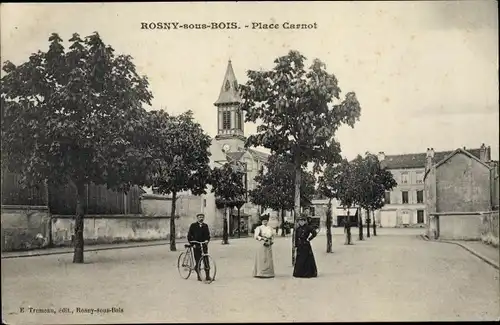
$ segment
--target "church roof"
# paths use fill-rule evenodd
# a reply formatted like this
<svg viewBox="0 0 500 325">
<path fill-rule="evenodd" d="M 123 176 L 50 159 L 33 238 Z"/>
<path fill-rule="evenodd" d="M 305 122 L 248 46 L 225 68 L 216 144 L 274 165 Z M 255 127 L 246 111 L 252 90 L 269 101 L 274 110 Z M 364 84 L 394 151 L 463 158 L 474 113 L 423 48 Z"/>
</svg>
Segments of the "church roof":
<svg viewBox="0 0 500 325">
<path fill-rule="evenodd" d="M 244 151 L 242 152 L 229 152 L 226 154 L 227 158 L 230 158 L 227 160 L 238 161 L 239 161 L 242 156 L 243 156 L 245 152 Z"/>
<path fill-rule="evenodd" d="M 230 60 L 229 60 L 225 75 L 223 81 L 220 93 L 218 99 L 214 104 L 217 105 L 225 104 L 240 103 L 241 99 L 238 89 L 238 85 L 234 71 Z"/>
<path fill-rule="evenodd" d="M 270 154 L 262 152 L 252 149 L 248 149 L 248 150 L 252 155 L 257 157 L 259 160 L 263 161 L 267 161 Z"/>
</svg>

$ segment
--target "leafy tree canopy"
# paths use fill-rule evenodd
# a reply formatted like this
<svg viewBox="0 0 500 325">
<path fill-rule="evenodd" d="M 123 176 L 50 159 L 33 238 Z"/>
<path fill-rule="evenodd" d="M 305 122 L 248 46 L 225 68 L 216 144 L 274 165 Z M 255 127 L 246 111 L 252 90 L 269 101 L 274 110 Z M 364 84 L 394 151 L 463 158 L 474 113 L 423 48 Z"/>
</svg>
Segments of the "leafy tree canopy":
<svg viewBox="0 0 500 325">
<path fill-rule="evenodd" d="M 17 66 L 7 60 L 3 67 L 5 74 L 2 78 L 1 92 L 2 108 L 2 148 L 6 156 L 5 162 L 10 170 L 21 173 L 25 180 L 35 184 L 47 178 L 54 182 L 69 182 L 81 185 L 86 183 L 107 184 L 111 187 L 127 187 L 132 184 L 142 184 L 145 180 L 144 170 L 147 164 L 142 148 L 146 129 L 143 122 L 146 113 L 142 104 L 149 104 L 152 98 L 146 77 L 139 76 L 129 55 L 115 55 L 113 47 L 105 45 L 97 32 L 83 39 L 76 33 L 71 36 L 69 50 L 65 50 L 62 39 L 55 33 L 49 37 L 49 48 L 47 52 L 38 51 L 30 56 L 28 61 Z"/>
<path fill-rule="evenodd" d="M 219 204 L 228 206 L 240 204 L 245 202 L 246 191 L 243 180 L 244 175 L 236 170 L 234 165 L 230 163 L 226 163 L 221 167 L 215 167 L 212 171 L 210 178 L 210 183 L 212 186 L 212 192 L 214 193 Z"/>
<path fill-rule="evenodd" d="M 305 70 L 305 62 L 306 58 L 297 51 L 290 51 L 288 55 L 277 58 L 274 62 L 276 67 L 269 71 L 248 71 L 248 82 L 241 87 L 242 99 L 242 109 L 247 112 L 246 117 L 247 122 L 263 121 L 257 128 L 257 134 L 249 137 L 246 146 L 263 146 L 278 154 L 290 153 L 295 163 L 302 165 L 313 160 L 316 172 L 321 164 L 332 163 L 340 160 L 340 145 L 334 137 L 336 131 L 343 123 L 353 127 L 360 114 L 360 106 L 355 94 L 351 92 L 347 93 L 344 99 L 340 101 L 341 90 L 335 75 L 327 72 L 325 64 L 316 58 L 309 69 Z"/>
<path fill-rule="evenodd" d="M 249 194 L 253 203 L 268 208 L 275 210 L 292 210 L 294 206 L 294 184 L 295 172 L 293 163 L 291 157 L 286 155 L 271 155 L 265 164 L 266 172 L 262 168 L 255 179 L 258 184 L 256 188 L 250 191 Z M 301 190 L 301 205 L 305 206 L 307 202 L 311 201 L 315 192 L 315 178 L 313 174 L 302 170 L 301 183 L 300 192 Z"/>
<path fill-rule="evenodd" d="M 175 116 L 171 116 L 162 110 L 149 112 L 150 148 L 150 154 L 152 158 L 150 169 L 151 181 L 160 193 L 176 193 L 189 190 L 194 195 L 204 194 L 207 185 L 210 179 L 210 170 L 209 163 L 211 139 L 202 129 L 200 124 L 195 122 L 191 111 Z"/>
</svg>

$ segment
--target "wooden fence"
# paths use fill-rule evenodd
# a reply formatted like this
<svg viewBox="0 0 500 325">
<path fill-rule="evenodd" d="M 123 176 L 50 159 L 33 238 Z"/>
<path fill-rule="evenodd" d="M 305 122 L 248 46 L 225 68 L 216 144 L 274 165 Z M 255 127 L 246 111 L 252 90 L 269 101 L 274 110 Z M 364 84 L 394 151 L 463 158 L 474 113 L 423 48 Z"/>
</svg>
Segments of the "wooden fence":
<svg viewBox="0 0 500 325">
<path fill-rule="evenodd" d="M 94 215 L 111 214 L 141 214 L 140 203 L 140 197 L 142 190 L 137 186 L 132 187 L 127 193 L 119 192 L 107 189 L 106 185 L 98 185 L 90 184 L 86 189 L 85 213 Z M 49 207 L 52 214 L 65 215 L 72 215 L 76 213 L 76 192 L 71 186 L 49 187 Z"/>
<path fill-rule="evenodd" d="M 52 214 L 63 215 L 74 215 L 76 212 L 76 192 L 70 185 L 62 186 L 51 185 L 47 188 L 44 184 L 38 188 L 23 188 L 20 183 L 20 176 L 10 172 L 2 171 L 1 202 L 2 205 L 37 205 L 48 206 Z M 139 186 L 134 186 L 126 193 L 120 192 L 107 189 L 106 185 L 97 185 L 92 184 L 86 186 L 85 213 L 94 215 L 111 214 L 141 214 L 140 195 L 144 192 Z"/>
<path fill-rule="evenodd" d="M 46 184 L 41 184 L 37 187 L 25 188 L 20 184 L 21 178 L 18 174 L 16 174 L 2 169 L 1 182 L 1 205 L 20 205 L 43 206 L 47 206 Z"/>
</svg>

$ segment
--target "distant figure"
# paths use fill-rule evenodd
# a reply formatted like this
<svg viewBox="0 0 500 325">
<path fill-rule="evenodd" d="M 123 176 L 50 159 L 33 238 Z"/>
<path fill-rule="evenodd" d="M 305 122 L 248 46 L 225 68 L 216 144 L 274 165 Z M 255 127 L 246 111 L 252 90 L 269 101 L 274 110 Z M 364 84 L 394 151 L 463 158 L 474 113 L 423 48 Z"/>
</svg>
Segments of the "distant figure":
<svg viewBox="0 0 500 325">
<path fill-rule="evenodd" d="M 253 272 L 253 276 L 257 278 L 272 278 L 275 276 L 274 269 L 272 249 L 274 234 L 273 230 L 268 224 L 269 219 L 269 215 L 262 215 L 261 218 L 262 225 L 258 226 L 255 230 L 254 237 L 259 243 L 256 253 L 255 258 L 255 262 Z"/>
<path fill-rule="evenodd" d="M 198 271 L 198 265 L 199 265 L 202 253 L 202 248 L 200 244 L 196 243 L 191 243 L 191 241 L 197 241 L 199 242 L 210 241 L 210 232 L 208 226 L 204 221 L 204 214 L 200 213 L 201 214 L 197 214 L 197 222 L 191 224 L 188 233 L 187 238 L 191 245 L 193 245 L 193 250 L 196 262 L 196 269 L 198 282 L 202 280 Z M 205 254 L 208 253 L 208 243 L 203 245 L 203 251 Z M 206 278 L 207 281 L 211 281 L 209 274 L 209 270 L 205 268 Z M 205 266 L 208 266 L 208 260 L 205 264 Z"/>
<path fill-rule="evenodd" d="M 299 226 L 296 230 L 295 241 L 296 252 L 296 256 L 293 274 L 294 277 L 303 278 L 308 278 L 317 277 L 317 267 L 315 261 L 314 255 L 311 246 L 310 241 L 316 237 L 317 233 L 315 229 L 311 226 L 306 223 L 306 218 L 301 216 L 298 220 Z"/>
</svg>

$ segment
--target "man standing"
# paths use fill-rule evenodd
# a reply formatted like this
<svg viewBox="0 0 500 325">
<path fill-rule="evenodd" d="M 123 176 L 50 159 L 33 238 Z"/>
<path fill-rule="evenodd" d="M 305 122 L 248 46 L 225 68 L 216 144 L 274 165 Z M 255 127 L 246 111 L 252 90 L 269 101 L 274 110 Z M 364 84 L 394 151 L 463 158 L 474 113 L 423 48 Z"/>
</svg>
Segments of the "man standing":
<svg viewBox="0 0 500 325">
<path fill-rule="evenodd" d="M 209 253 L 208 252 L 208 243 L 210 240 L 210 232 L 207 224 L 203 222 L 205 216 L 200 212 L 197 216 L 197 222 L 192 223 L 190 226 L 187 237 L 188 241 L 193 245 L 193 249 L 196 262 L 196 268 L 198 282 L 202 280 L 198 272 L 198 268 L 200 261 L 202 253 L 202 249 L 205 254 Z M 205 266 L 206 280 L 211 281 L 209 274 L 209 268 L 208 261 L 205 261 Z M 192 241 L 203 242 L 207 241 L 207 243 L 202 245 L 198 243 L 191 243 Z"/>
</svg>

